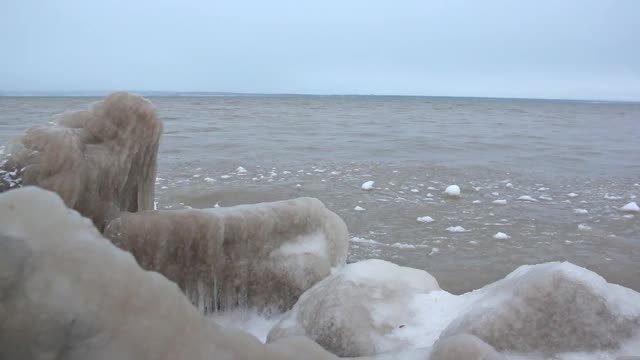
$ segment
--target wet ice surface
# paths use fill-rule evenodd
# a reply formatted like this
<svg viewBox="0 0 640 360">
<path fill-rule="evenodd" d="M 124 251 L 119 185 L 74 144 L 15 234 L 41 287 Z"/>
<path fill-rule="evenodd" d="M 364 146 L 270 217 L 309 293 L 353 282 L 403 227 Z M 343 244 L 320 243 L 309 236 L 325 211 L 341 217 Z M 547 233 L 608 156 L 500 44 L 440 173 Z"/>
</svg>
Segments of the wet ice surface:
<svg viewBox="0 0 640 360">
<path fill-rule="evenodd" d="M 640 140 L 640 129 L 637 125 L 640 104 L 594 104 L 482 100 L 409 98 L 287 97 L 223 97 L 215 98 L 151 98 L 165 124 L 160 146 L 156 198 L 158 209 L 202 208 L 287 199 L 300 196 L 316 197 L 345 220 L 354 239 L 350 244 L 349 262 L 375 257 L 433 273 L 444 289 L 457 294 L 475 289 L 501 278 L 520 265 L 564 259 L 595 271 L 611 281 L 640 291 L 640 215 L 619 210 L 640 195 L 640 154 L 635 150 Z M 0 143 L 4 146 L 9 138 L 63 110 L 81 108 L 98 99 L 80 98 L 16 99 L 0 98 Z M 443 193 L 453 183 L 461 188 L 461 198 L 450 198 Z M 374 180 L 373 190 L 363 191 L 361 185 Z M 461 226 L 466 232 L 448 232 L 446 228 Z M 509 239 L 493 239 L 498 232 L 508 234 Z M 433 222 L 415 221 L 424 215 L 433 218 Z"/>
</svg>

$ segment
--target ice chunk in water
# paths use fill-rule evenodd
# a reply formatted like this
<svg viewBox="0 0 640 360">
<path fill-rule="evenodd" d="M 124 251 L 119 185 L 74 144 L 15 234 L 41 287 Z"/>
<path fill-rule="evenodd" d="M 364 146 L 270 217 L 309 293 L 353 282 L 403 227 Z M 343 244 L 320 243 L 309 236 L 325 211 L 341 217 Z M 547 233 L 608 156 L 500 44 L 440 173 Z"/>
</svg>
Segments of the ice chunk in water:
<svg viewBox="0 0 640 360">
<path fill-rule="evenodd" d="M 361 185 L 362 190 L 372 190 L 375 182 L 373 181 L 367 181 Z"/>
<path fill-rule="evenodd" d="M 444 192 L 447 196 L 452 197 L 460 197 L 461 195 L 461 191 L 459 186 L 457 185 L 451 185 L 447 187 Z"/>
</svg>

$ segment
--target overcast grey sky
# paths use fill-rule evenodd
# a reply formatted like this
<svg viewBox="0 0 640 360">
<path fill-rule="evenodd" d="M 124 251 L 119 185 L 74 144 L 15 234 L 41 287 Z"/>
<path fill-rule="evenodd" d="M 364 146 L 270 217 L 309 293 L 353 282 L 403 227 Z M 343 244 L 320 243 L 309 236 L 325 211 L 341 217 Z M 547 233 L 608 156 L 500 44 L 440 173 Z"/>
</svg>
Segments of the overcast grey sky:
<svg viewBox="0 0 640 360">
<path fill-rule="evenodd" d="M 640 1 L 632 0 L 506 0 L 502 1 L 352 0 L 292 1 L 278 0 L 185 0 L 181 1 L 145 0 L 0 0 L 0 90 L 22 91 L 119 90 L 221 91 L 229 92 L 347 94 L 378 94 L 640 100 Z"/>
</svg>

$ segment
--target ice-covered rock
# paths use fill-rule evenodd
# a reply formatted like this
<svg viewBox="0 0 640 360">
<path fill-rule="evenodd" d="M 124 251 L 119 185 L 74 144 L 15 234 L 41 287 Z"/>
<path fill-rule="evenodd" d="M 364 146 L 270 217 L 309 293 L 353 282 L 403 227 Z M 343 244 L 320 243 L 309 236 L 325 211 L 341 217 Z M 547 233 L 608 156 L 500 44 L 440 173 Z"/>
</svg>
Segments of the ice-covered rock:
<svg viewBox="0 0 640 360">
<path fill-rule="evenodd" d="M 373 181 L 367 181 L 361 185 L 361 189 L 364 190 L 372 190 L 375 182 Z"/>
<path fill-rule="evenodd" d="M 307 336 L 329 351 L 339 356 L 364 356 L 402 349 L 409 342 L 401 337 L 397 337 L 393 334 L 412 321 L 412 313 L 409 308 L 416 294 L 424 294 L 439 289 L 437 281 L 429 274 L 421 270 L 403 267 L 381 260 L 366 260 L 348 265 L 338 272 L 323 280 L 303 294 L 293 308 L 271 331 L 268 336 L 268 342 L 287 337 L 300 335 Z"/>
<path fill-rule="evenodd" d="M 452 336 L 437 342 L 434 346 L 430 355 L 429 360 L 503 360 L 506 358 L 499 353 L 490 345 L 475 336 L 466 334 L 461 334 Z"/>
<path fill-rule="evenodd" d="M 98 229 L 102 230 L 108 221 L 123 211 L 133 212 L 153 209 L 157 151 L 162 128 L 153 104 L 141 97 L 122 92 L 112 94 L 94 105 L 88 110 L 62 113 L 51 123 L 30 128 L 12 144 L 9 157 L 4 161 L 0 161 L 0 192 L 19 186 L 35 185 L 58 193 L 67 206 L 92 219 Z"/>
<path fill-rule="evenodd" d="M 554 353 L 616 349 L 623 342 L 640 330 L 640 293 L 617 285 L 607 283 L 603 278 L 590 271 L 572 264 L 555 262 L 537 265 L 520 267 L 503 279 L 474 292 L 462 296 L 470 298 L 471 303 L 443 332 L 440 339 L 459 334 L 473 334 L 499 351 L 511 351 L 529 353 Z"/>
<path fill-rule="evenodd" d="M 57 359 L 79 360 L 92 359 L 149 360 L 187 359 L 191 360 L 236 359 L 291 360 L 297 359 L 333 360 L 337 358 L 310 341 L 286 340 L 286 347 L 278 344 L 265 345 L 249 334 L 235 330 L 222 328 L 198 312 L 174 284 L 158 273 L 143 271 L 130 253 L 120 250 L 101 236 L 90 220 L 82 217 L 75 211 L 67 209 L 59 195 L 33 187 L 26 187 L 0 194 L 0 358 L 26 360 Z"/>
<path fill-rule="evenodd" d="M 416 221 L 423 223 L 429 223 L 434 222 L 434 219 L 432 217 L 428 216 L 423 216 L 421 217 L 417 217 Z"/>
<path fill-rule="evenodd" d="M 628 212 L 640 212 L 640 208 L 637 204 L 636 202 L 631 202 L 627 204 L 620 208 L 621 211 Z"/>
<path fill-rule="evenodd" d="M 260 309 L 284 311 L 292 306 L 303 292 L 328 275 L 332 269 L 345 265 L 348 245 L 348 232 L 345 224 L 337 215 L 327 209 L 319 200 L 311 198 L 299 198 L 291 200 L 259 204 L 196 210 L 170 210 L 127 213 L 113 220 L 105 229 L 105 236 L 119 247 L 132 253 L 143 269 L 159 272 L 178 284 L 192 301 L 205 312 L 241 307 L 256 307 Z"/>
<path fill-rule="evenodd" d="M 449 185 L 445 190 L 444 192 L 447 196 L 456 198 L 461 196 L 461 191 L 459 186 L 457 185 Z"/>
</svg>

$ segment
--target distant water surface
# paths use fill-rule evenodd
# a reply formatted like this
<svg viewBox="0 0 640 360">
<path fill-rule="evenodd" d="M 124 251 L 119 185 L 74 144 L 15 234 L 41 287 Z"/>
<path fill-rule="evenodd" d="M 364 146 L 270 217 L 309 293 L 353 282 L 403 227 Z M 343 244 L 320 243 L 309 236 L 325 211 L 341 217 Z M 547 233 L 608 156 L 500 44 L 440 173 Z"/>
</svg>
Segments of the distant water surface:
<svg viewBox="0 0 640 360">
<path fill-rule="evenodd" d="M 152 97 L 165 124 L 161 142 L 156 193 L 159 208 L 213 207 L 308 196 L 319 198 L 346 221 L 352 235 L 350 261 L 378 257 L 431 272 L 444 289 L 458 293 L 477 288 L 502 277 L 521 264 L 568 260 L 597 272 L 609 280 L 640 291 L 640 214 L 622 213 L 618 208 L 640 196 L 640 104 L 456 98 L 335 96 L 222 96 L 214 97 Z M 78 97 L 0 97 L 0 153 L 9 151 L 7 142 L 31 126 L 49 121 L 53 115 L 68 110 L 83 108 L 99 98 Z M 461 199 L 448 199 L 442 192 L 451 183 L 462 187 Z M 366 181 L 375 180 L 374 189 L 366 192 L 359 187 Z M 426 215 L 435 221 L 423 224 L 415 219 Z M 448 227 L 462 226 L 465 232 L 449 232 Z M 509 235 L 508 239 L 494 239 L 497 231 Z M 533 201 L 517 199 L 528 195 Z M 241 165 L 247 173 L 236 171 Z M 366 210 L 355 211 L 356 205 Z"/>
</svg>

